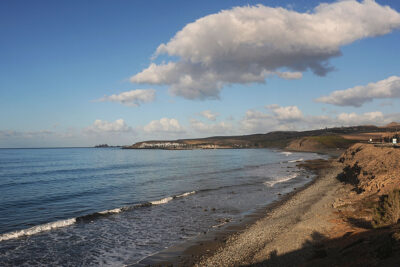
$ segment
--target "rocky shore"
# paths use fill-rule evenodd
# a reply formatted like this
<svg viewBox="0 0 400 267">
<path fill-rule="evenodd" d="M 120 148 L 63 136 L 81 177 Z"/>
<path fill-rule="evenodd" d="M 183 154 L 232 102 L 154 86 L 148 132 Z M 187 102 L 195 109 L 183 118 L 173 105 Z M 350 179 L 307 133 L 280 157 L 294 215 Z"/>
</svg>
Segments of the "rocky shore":
<svg viewBox="0 0 400 267">
<path fill-rule="evenodd" d="M 333 201 L 332 187 L 336 187 L 341 184 L 334 178 L 340 170 L 336 167 L 332 168 L 333 161 L 319 160 L 300 163 L 299 167 L 318 172 L 318 178 L 305 186 L 283 196 L 281 200 L 259 210 L 249 216 L 243 221 L 216 232 L 212 232 L 191 242 L 172 247 L 143 261 L 137 266 L 234 266 L 251 264 L 257 260 L 266 260 L 262 256 L 262 251 L 268 248 L 268 244 L 276 245 L 277 240 L 282 240 L 281 250 L 300 247 L 304 239 L 298 238 L 312 233 L 310 228 L 299 231 L 292 226 L 296 225 L 301 229 L 304 225 L 316 223 L 307 221 L 304 216 L 313 218 L 315 214 L 324 211 L 327 215 L 326 204 Z M 290 241 L 291 247 L 284 243 L 283 234 L 292 234 L 296 232 L 297 237 Z M 327 227 L 323 224 L 319 224 L 319 231 Z M 317 208 L 313 205 L 318 202 Z M 326 199 L 320 203 L 321 198 Z"/>
<path fill-rule="evenodd" d="M 216 235 L 210 240 L 210 236 L 186 246 L 183 253 L 178 249 L 173 260 L 169 257 L 144 264 L 144 266 L 157 262 L 156 266 L 301 266 L 400 266 L 400 224 L 396 223 L 400 215 L 400 204 L 398 191 L 400 187 L 400 150 L 393 147 L 381 147 L 368 144 L 355 144 L 339 156 L 328 161 L 318 160 L 299 164 L 299 166 L 318 172 L 318 177 L 313 182 L 287 195 L 280 201 L 257 213 L 247 222 Z M 382 226 L 372 225 L 378 209 L 381 217 L 388 215 L 382 213 L 382 199 L 388 200 L 387 194 L 397 189 L 396 205 L 389 204 L 398 208 L 394 223 Z M 333 155 L 337 155 L 339 151 L 334 151 Z"/>
<path fill-rule="evenodd" d="M 245 230 L 232 236 L 212 255 L 202 257 L 194 266 L 400 266 L 400 225 L 398 221 L 400 214 L 399 192 L 400 184 L 400 150 L 395 147 L 381 147 L 368 144 L 356 144 L 348 149 L 337 159 L 332 160 L 327 164 L 309 163 L 306 167 L 318 170 L 319 176 L 313 183 L 300 192 L 298 192 Z M 391 224 L 380 225 L 376 223 L 377 214 L 382 218 L 395 217 Z M 398 197 L 392 197 L 394 201 L 388 202 L 394 194 L 389 192 L 396 192 Z M 382 200 L 386 201 L 383 205 Z"/>
<path fill-rule="evenodd" d="M 221 247 L 215 254 L 209 257 L 205 257 L 198 262 L 195 266 L 234 266 L 257 265 L 288 266 L 306 263 L 308 259 L 319 251 L 312 245 L 325 238 L 323 234 L 333 227 L 331 220 L 335 218 L 333 211 L 333 205 L 338 191 L 343 189 L 341 184 L 335 178 L 341 170 L 338 165 L 332 162 L 330 168 L 323 168 L 319 170 L 319 177 L 310 185 L 303 190 L 295 194 L 285 202 L 278 206 L 261 219 L 242 232 L 231 236 L 227 241 L 225 246 Z M 283 257 L 280 255 L 286 255 L 291 252 L 301 250 L 301 252 Z"/>
</svg>

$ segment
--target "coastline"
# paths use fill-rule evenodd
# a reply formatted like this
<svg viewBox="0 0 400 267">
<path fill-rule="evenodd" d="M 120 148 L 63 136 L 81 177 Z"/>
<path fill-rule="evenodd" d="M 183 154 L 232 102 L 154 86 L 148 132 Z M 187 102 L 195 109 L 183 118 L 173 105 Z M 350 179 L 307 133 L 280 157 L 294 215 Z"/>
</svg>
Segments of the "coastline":
<svg viewBox="0 0 400 267">
<path fill-rule="evenodd" d="M 194 239 L 175 245 L 155 254 L 145 258 L 139 262 L 128 266 L 222 266 L 245 265 L 253 263 L 252 258 L 257 259 L 255 251 L 261 251 L 263 246 L 265 247 L 265 242 L 269 243 L 278 238 L 277 233 L 284 231 L 283 228 L 288 228 L 299 223 L 298 215 L 302 213 L 307 213 L 312 206 L 300 207 L 303 202 L 313 197 L 313 202 L 319 203 L 318 198 L 322 196 L 320 190 L 323 185 L 325 187 L 324 194 L 331 189 L 332 185 L 324 185 L 328 180 L 333 182 L 335 187 L 340 185 L 334 177 L 339 171 L 333 164 L 333 159 L 343 151 L 329 150 L 325 151 L 310 151 L 310 152 L 329 155 L 331 159 L 327 160 L 314 160 L 307 162 L 300 163 L 298 167 L 307 169 L 317 175 L 313 180 L 303 186 L 283 195 L 280 199 L 265 206 L 246 216 L 240 221 L 227 224 L 223 226 L 216 231 L 211 231 L 203 234 Z M 260 227 L 270 229 L 264 232 Z"/>
<path fill-rule="evenodd" d="M 329 165 L 319 170 L 318 176 L 309 184 L 303 188 L 288 195 L 286 199 L 265 213 L 263 217 L 258 220 L 244 231 L 231 236 L 228 240 L 225 246 L 221 247 L 216 253 L 209 257 L 204 257 L 194 265 L 198 266 L 218 266 L 259 265 L 286 266 L 297 265 L 305 261 L 315 253 L 312 243 L 320 241 L 323 237 L 322 233 L 328 231 L 332 226 L 329 221 L 332 217 L 333 209 L 332 205 L 336 198 L 335 192 L 341 188 L 341 184 L 335 178 L 341 169 L 335 166 L 331 159 Z M 293 258 L 285 258 L 281 260 L 278 256 L 286 253 L 304 248 L 304 245 L 309 245 L 309 251 L 301 255 L 297 255 Z"/>
</svg>

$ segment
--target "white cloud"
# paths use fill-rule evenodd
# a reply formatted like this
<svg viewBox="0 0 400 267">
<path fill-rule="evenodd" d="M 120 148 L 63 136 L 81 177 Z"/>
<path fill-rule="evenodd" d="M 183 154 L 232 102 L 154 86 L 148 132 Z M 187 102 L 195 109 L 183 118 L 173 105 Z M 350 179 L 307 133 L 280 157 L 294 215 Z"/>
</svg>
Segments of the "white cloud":
<svg viewBox="0 0 400 267">
<path fill-rule="evenodd" d="M 292 106 L 282 107 L 278 105 L 274 104 L 266 107 L 269 112 L 264 112 L 256 110 L 250 110 L 246 111 L 244 118 L 240 122 L 240 131 L 245 134 L 258 133 L 263 133 L 271 131 L 280 130 L 280 131 L 295 130 L 305 127 L 305 123 L 306 119 L 303 115 L 300 109 L 296 106 Z"/>
<path fill-rule="evenodd" d="M 355 113 L 342 113 L 337 116 L 337 121 L 345 125 L 352 125 L 373 124 L 378 124 L 382 123 L 385 119 L 384 115 L 383 113 L 379 111 L 374 111 L 376 112 L 369 112 L 361 114 L 360 115 Z"/>
<path fill-rule="evenodd" d="M 136 107 L 140 106 L 140 104 L 144 103 L 148 103 L 154 101 L 155 97 L 155 90 L 153 89 L 137 89 L 117 94 L 109 95 L 94 101 L 103 102 L 118 102 L 124 105 L 129 106 Z"/>
<path fill-rule="evenodd" d="M 232 134 L 232 130 L 233 128 L 231 124 L 230 123 L 222 122 L 210 124 L 207 124 L 195 119 L 191 119 L 190 122 L 192 129 L 193 129 L 197 132 L 210 134 L 219 134 L 228 135 Z"/>
<path fill-rule="evenodd" d="M 185 131 L 184 129 L 180 124 L 178 120 L 173 118 L 163 118 L 159 120 L 154 120 L 152 121 L 148 124 L 143 127 L 143 131 L 150 133 L 184 133 Z"/>
<path fill-rule="evenodd" d="M 299 108 L 296 106 L 292 106 L 282 107 L 278 105 L 274 104 L 276 105 L 271 105 L 266 107 L 271 110 L 273 112 L 277 119 L 287 121 L 295 121 L 303 118 L 303 115 Z"/>
<path fill-rule="evenodd" d="M 317 102 L 321 102 L 341 106 L 351 106 L 358 107 L 362 106 L 365 102 L 370 102 L 374 99 L 387 99 L 400 98 L 400 76 L 392 76 L 388 78 L 374 83 L 370 83 L 364 86 L 358 86 L 344 90 L 340 90 L 332 92 L 329 96 L 324 96 L 316 99 Z"/>
<path fill-rule="evenodd" d="M 199 115 L 203 117 L 209 119 L 207 120 L 215 121 L 216 119 L 219 115 L 219 113 L 215 113 L 209 110 L 205 110 L 199 113 Z"/>
<path fill-rule="evenodd" d="M 174 36 L 169 42 L 158 47 L 155 54 L 155 58 L 162 54 L 178 58 L 178 60 L 159 64 L 151 63 L 148 68 L 130 78 L 133 83 L 143 83 L 169 85 L 171 93 L 190 99 L 218 98 L 222 86 L 238 83 L 264 83 L 266 78 L 271 75 L 276 75 L 286 79 L 301 78 L 301 72 L 311 70 L 316 74 L 322 76 L 333 69 L 329 64 L 329 59 L 341 55 L 340 47 L 360 39 L 387 34 L 393 30 L 400 27 L 400 14 L 387 6 L 382 6 L 372 0 L 367 0 L 360 2 L 352 0 L 319 5 L 311 12 L 301 13 L 283 8 L 273 8 L 261 5 L 238 7 L 203 17 L 187 25 Z"/>
<path fill-rule="evenodd" d="M 116 133 L 121 132 L 119 133 L 126 132 L 130 132 L 134 130 L 131 127 L 127 126 L 124 120 L 122 119 L 117 119 L 116 121 L 112 122 L 105 121 L 97 119 L 94 122 L 91 126 L 86 127 L 84 130 L 85 133 Z"/>
<path fill-rule="evenodd" d="M 278 123 L 276 119 L 270 114 L 255 110 L 247 110 L 245 116 L 240 122 L 240 131 L 244 133 L 242 134 L 258 133 L 262 133 L 270 131 L 275 130 L 278 128 Z"/>
</svg>

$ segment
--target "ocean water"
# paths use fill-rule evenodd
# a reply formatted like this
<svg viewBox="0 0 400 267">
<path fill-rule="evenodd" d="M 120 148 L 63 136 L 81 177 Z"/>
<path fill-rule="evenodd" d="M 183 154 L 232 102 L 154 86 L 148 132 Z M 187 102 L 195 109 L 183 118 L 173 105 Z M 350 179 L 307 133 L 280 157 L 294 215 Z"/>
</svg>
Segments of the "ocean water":
<svg viewBox="0 0 400 267">
<path fill-rule="evenodd" d="M 313 153 L 291 153 L 265 149 L 194 150 L 182 151 L 152 150 L 126 150 L 115 148 L 67 148 L 63 149 L 0 149 L 0 266 L 48 265 L 67 266 L 121 266 L 134 263 L 167 247 L 197 236 L 208 231 L 217 231 L 220 226 L 239 220 L 251 212 L 280 198 L 279 194 L 286 193 L 311 181 L 314 175 L 296 167 L 300 161 L 323 157 Z"/>
</svg>

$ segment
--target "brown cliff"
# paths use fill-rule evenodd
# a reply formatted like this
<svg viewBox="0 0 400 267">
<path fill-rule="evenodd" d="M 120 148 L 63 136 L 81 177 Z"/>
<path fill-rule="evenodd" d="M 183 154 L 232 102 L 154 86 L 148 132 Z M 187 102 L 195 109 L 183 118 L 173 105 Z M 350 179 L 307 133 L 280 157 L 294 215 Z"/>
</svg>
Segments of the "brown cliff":
<svg viewBox="0 0 400 267">
<path fill-rule="evenodd" d="M 339 160 L 341 162 L 345 165 L 353 177 L 355 185 L 361 194 L 366 195 L 370 195 L 375 193 L 384 194 L 396 188 L 400 187 L 400 147 L 394 146 L 384 146 L 369 144 L 355 144 L 343 153 Z"/>
</svg>

